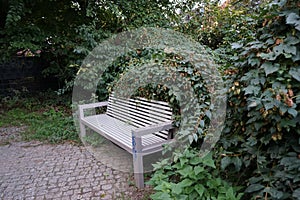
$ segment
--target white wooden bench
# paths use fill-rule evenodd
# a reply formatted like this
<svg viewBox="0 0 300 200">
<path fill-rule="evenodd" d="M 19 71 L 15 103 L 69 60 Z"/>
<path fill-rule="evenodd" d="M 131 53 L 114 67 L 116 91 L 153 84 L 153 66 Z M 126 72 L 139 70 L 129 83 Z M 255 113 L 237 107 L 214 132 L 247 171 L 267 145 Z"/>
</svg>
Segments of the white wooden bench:
<svg viewBox="0 0 300 200">
<path fill-rule="evenodd" d="M 172 110 L 166 102 L 151 100 L 140 98 L 129 99 L 117 98 L 110 94 L 109 100 L 106 102 L 101 102 L 89 104 L 79 105 L 79 116 L 81 136 L 86 136 L 86 127 L 90 128 L 133 155 L 133 162 L 135 183 L 138 188 L 144 188 L 143 156 L 151 154 L 162 150 L 162 145 L 172 141 L 173 136 L 172 135 L 173 128 L 172 123 Z M 98 114 L 89 116 L 85 116 L 84 110 L 99 107 L 103 107 L 107 106 L 106 114 Z"/>
</svg>

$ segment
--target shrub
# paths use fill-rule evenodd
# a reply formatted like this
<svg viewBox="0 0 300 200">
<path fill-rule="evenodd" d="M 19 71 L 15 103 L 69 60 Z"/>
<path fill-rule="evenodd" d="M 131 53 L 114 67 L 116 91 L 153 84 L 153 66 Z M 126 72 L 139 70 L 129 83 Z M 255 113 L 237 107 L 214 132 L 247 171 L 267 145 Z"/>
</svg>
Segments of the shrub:
<svg viewBox="0 0 300 200">
<path fill-rule="evenodd" d="M 245 186 L 245 199 L 291 199 L 299 197 L 300 177 L 300 133 L 299 129 L 300 125 L 300 52 L 299 3 L 295 1 L 278 2 L 273 1 L 261 11 L 261 23 L 254 39 L 247 42 L 242 41 L 232 44 L 233 50 L 237 56 L 232 58 L 234 64 L 232 84 L 229 91 L 228 116 L 223 136 L 219 145 L 224 154 L 220 161 L 220 166 L 224 171 L 224 175 L 237 184 Z"/>
<path fill-rule="evenodd" d="M 166 159 L 159 163 L 153 165 L 156 171 L 154 175 L 148 183 L 154 186 L 155 194 L 151 195 L 151 198 L 155 200 L 166 199 L 201 199 L 205 200 L 214 199 L 218 200 L 225 199 L 236 200 L 241 198 L 242 194 L 237 192 L 237 188 L 232 187 L 229 183 L 222 179 L 220 175 L 217 172 L 211 153 L 208 154 L 204 157 L 200 157 L 196 149 L 187 149 L 183 152 L 174 152 L 174 162 L 170 165 L 170 160 Z"/>
<path fill-rule="evenodd" d="M 224 131 L 219 142 L 213 152 L 216 168 L 210 168 L 210 174 L 216 174 L 223 180 L 241 188 L 244 194 L 242 199 L 298 199 L 300 194 L 300 115 L 300 38 L 300 30 L 299 3 L 295 0 L 289 1 L 271 1 L 259 9 L 259 15 L 248 18 L 251 22 L 252 31 L 243 38 L 231 37 L 237 40 L 232 44 L 231 50 L 227 44 L 233 40 L 225 40 L 216 50 L 219 54 L 223 50 L 227 54 L 220 55 L 221 63 L 224 63 L 224 77 L 229 82 L 227 118 Z M 165 198 L 177 196 L 172 189 L 178 182 L 190 178 L 176 171 L 179 165 L 177 161 L 165 166 L 160 163 L 162 168 L 155 172 L 151 184 L 155 186 L 157 193 L 153 198 L 162 197 L 162 191 L 166 192 Z M 196 167 L 187 161 L 181 167 L 192 173 Z M 176 172 L 177 182 L 171 179 Z M 181 190 L 181 194 L 185 194 L 186 190 Z M 227 33 L 226 29 L 219 32 Z M 173 169 L 175 172 L 168 171 Z M 188 158 L 192 160 L 193 156 Z"/>
</svg>

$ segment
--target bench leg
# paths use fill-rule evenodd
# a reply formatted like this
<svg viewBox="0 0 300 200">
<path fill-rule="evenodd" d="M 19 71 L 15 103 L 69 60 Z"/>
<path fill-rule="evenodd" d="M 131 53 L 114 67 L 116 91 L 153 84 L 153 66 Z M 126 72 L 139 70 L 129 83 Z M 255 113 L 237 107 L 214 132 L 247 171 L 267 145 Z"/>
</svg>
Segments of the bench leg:
<svg viewBox="0 0 300 200">
<path fill-rule="evenodd" d="M 144 181 L 143 164 L 143 158 L 142 154 L 138 153 L 134 154 L 133 155 L 133 159 L 134 171 L 134 175 L 135 183 L 138 188 L 144 188 Z"/>
<path fill-rule="evenodd" d="M 82 140 L 86 135 L 86 129 L 85 125 L 80 122 L 80 136 Z"/>
</svg>

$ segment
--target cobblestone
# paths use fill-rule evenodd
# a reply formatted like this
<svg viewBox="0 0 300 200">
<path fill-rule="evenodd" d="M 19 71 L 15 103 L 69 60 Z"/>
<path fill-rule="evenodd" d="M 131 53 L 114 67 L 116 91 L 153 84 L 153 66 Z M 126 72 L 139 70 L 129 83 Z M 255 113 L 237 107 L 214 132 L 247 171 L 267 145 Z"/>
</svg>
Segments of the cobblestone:
<svg viewBox="0 0 300 200">
<path fill-rule="evenodd" d="M 129 186 L 128 183 L 131 178 L 130 174 L 117 171 L 102 164 L 95 159 L 84 146 L 75 146 L 71 144 L 64 144 L 54 145 L 35 142 L 14 142 L 12 143 L 0 146 L 0 200 L 21 199 L 42 199 L 96 199 L 131 199 L 132 194 L 137 191 L 134 186 Z"/>
</svg>

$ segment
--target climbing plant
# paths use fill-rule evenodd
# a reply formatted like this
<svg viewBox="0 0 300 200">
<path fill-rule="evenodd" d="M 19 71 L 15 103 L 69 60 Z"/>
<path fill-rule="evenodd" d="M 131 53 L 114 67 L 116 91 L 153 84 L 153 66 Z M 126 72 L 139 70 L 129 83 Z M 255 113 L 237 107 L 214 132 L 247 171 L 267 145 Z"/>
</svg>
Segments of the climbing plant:
<svg viewBox="0 0 300 200">
<path fill-rule="evenodd" d="M 197 127 L 195 121 L 195 133 L 189 141 L 195 146 L 199 145 L 203 142 L 203 138 L 207 131 L 207 124 L 209 124 L 209 117 L 210 95 L 206 86 L 206 84 L 200 72 L 189 62 L 185 60 L 182 56 L 172 53 L 167 53 L 162 50 L 145 48 L 129 52 L 128 54 L 118 58 L 110 65 L 105 70 L 100 78 L 97 88 L 96 94 L 99 101 L 107 100 L 109 93 L 113 92 L 118 85 L 120 80 L 125 76 L 128 71 L 132 69 L 141 70 L 145 71 L 150 74 L 152 73 L 151 69 L 143 68 L 142 67 L 150 63 L 155 63 L 163 66 L 163 72 L 171 68 L 175 71 L 175 73 L 187 78 L 191 83 L 192 88 L 200 106 L 202 109 L 202 116 L 195 120 L 201 120 L 201 126 Z M 180 105 L 181 96 L 175 94 L 172 90 L 162 83 L 157 84 L 149 84 L 139 87 L 132 95 L 132 97 L 136 96 L 169 102 L 173 110 L 173 116 L 175 121 L 174 125 L 180 127 L 181 114 Z M 139 77 L 130 77 L 129 80 L 133 80 Z M 180 83 L 175 81 L 174 84 L 180 85 Z M 155 72 L 159 74 L 159 71 Z"/>
<path fill-rule="evenodd" d="M 208 171 L 212 174 L 216 174 L 234 186 L 240 186 L 239 191 L 244 194 L 238 198 L 245 199 L 298 199 L 300 194 L 300 128 L 300 47 L 300 30 L 299 3 L 295 0 L 289 1 L 273 1 L 265 2 L 257 7 L 258 11 L 254 16 L 248 15 L 248 19 L 251 30 L 245 37 L 231 37 L 235 40 L 222 40 L 215 52 L 220 55 L 220 47 L 225 48 L 225 54 L 221 55 L 221 61 L 225 66 L 223 70 L 224 77 L 228 82 L 228 103 L 226 124 L 219 142 L 212 152 L 215 163 L 215 168 L 205 169 L 197 177 Z M 193 185 L 190 181 L 190 177 L 186 175 L 184 169 L 190 173 L 194 173 L 196 166 L 187 162 L 190 158 L 186 155 L 182 155 L 181 166 L 178 162 L 170 163 L 159 163 L 163 170 L 158 170 L 154 175 L 151 181 L 157 193 L 153 198 L 163 197 L 171 198 L 177 195 L 184 195 L 186 190 L 179 188 L 181 193 L 177 194 L 175 189 L 181 182 Z M 176 169 L 180 169 L 176 175 L 177 179 L 173 179 Z M 199 186 L 195 184 L 193 188 L 206 185 L 200 182 Z M 184 197 L 188 200 L 193 198 Z M 223 55 L 228 57 L 223 59 Z M 196 23 L 194 25 L 202 25 Z"/>
<path fill-rule="evenodd" d="M 224 153 L 220 160 L 220 166 L 224 171 L 224 175 L 233 180 L 236 184 L 245 186 L 245 199 L 295 199 L 299 198 L 300 186 L 300 134 L 299 130 L 300 124 L 300 31 L 299 25 L 300 21 L 299 12 L 300 4 L 296 1 L 272 1 L 261 10 L 259 26 L 254 39 L 248 42 L 242 41 L 233 43 L 232 47 L 237 56 L 231 58 L 234 65 L 233 71 L 227 71 L 233 79 L 230 79 L 232 83 L 229 90 L 229 107 L 227 124 L 220 145 Z"/>
</svg>

